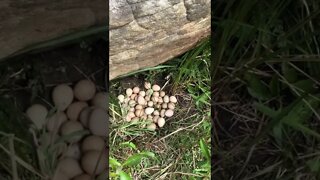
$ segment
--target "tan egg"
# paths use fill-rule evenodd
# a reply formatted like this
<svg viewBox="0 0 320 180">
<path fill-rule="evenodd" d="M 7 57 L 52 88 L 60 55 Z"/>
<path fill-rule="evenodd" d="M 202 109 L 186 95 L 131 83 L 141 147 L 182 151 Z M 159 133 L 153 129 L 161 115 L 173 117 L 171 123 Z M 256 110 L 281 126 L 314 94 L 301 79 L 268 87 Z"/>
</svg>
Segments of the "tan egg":
<svg viewBox="0 0 320 180">
<path fill-rule="evenodd" d="M 85 107 L 85 109 L 84 107 L 80 113 L 79 118 L 79 119 L 83 126 L 87 128 L 88 127 L 88 123 L 91 113 L 94 108 L 92 107 Z"/>
<path fill-rule="evenodd" d="M 157 115 L 153 117 L 153 122 L 156 123 L 157 123 L 158 119 L 159 119 L 159 115 Z"/>
<path fill-rule="evenodd" d="M 137 94 L 132 94 L 130 97 L 131 100 L 135 100 L 135 99 L 137 96 Z"/>
<path fill-rule="evenodd" d="M 172 117 L 174 113 L 172 109 L 169 109 L 165 111 L 165 116 L 168 117 Z"/>
<path fill-rule="evenodd" d="M 77 121 L 66 121 L 61 127 L 61 133 L 63 136 L 70 135 L 75 132 L 80 131 L 84 129 L 81 123 Z M 67 142 L 71 143 L 78 142 L 82 137 L 83 136 L 75 135 L 71 137 L 69 137 L 67 138 Z"/>
<path fill-rule="evenodd" d="M 145 82 L 144 85 L 145 89 L 150 89 L 151 87 L 151 83 L 149 82 Z"/>
<path fill-rule="evenodd" d="M 122 95 L 120 95 L 117 97 L 120 103 L 124 103 L 125 98 L 124 95 L 120 94 Z"/>
<path fill-rule="evenodd" d="M 153 90 L 152 89 L 148 89 L 146 92 L 146 96 L 151 96 L 153 94 Z"/>
<path fill-rule="evenodd" d="M 155 84 L 155 85 L 152 86 L 152 90 L 155 91 L 160 91 L 161 87 L 160 89 L 160 86 Z"/>
<path fill-rule="evenodd" d="M 133 122 L 138 122 L 139 121 L 139 117 L 135 117 L 131 119 L 131 122 L 135 123 Z"/>
<path fill-rule="evenodd" d="M 160 110 L 161 106 L 160 104 L 156 104 L 155 106 L 158 110 L 159 108 Z"/>
<path fill-rule="evenodd" d="M 140 91 L 139 94 L 140 96 L 145 97 L 146 93 L 145 91 Z"/>
<path fill-rule="evenodd" d="M 91 102 L 92 105 L 98 107 L 102 108 L 103 109 L 107 110 L 107 104 L 108 106 L 107 99 L 107 94 L 104 92 L 98 92 L 93 98 Z M 122 94 L 123 98 L 124 100 L 124 97 Z"/>
<path fill-rule="evenodd" d="M 171 102 L 169 103 L 168 104 L 168 108 L 173 110 L 175 108 L 175 104 Z"/>
<path fill-rule="evenodd" d="M 91 136 L 87 136 L 82 142 L 81 147 L 82 152 L 86 152 L 92 150 L 100 151 L 104 149 L 105 147 L 106 149 L 106 144 L 103 138 L 99 136 L 93 135 L 89 135 Z"/>
<path fill-rule="evenodd" d="M 100 136 L 105 136 L 108 134 L 107 121 L 107 115 L 108 117 L 107 111 L 104 110 L 100 108 L 95 108 L 91 113 L 88 124 L 89 130 L 90 130 L 92 134 Z"/>
<path fill-rule="evenodd" d="M 134 87 L 133 89 L 133 93 L 138 94 L 140 92 L 140 88 L 138 87 Z"/>
<path fill-rule="evenodd" d="M 126 95 L 129 97 L 132 95 L 133 91 L 131 88 L 127 88 L 129 89 L 126 89 Z"/>
<path fill-rule="evenodd" d="M 86 174 L 82 174 L 80 175 L 79 175 L 73 178 L 72 180 L 92 180 L 90 175 Z"/>
<path fill-rule="evenodd" d="M 131 118 L 135 117 L 135 113 L 133 112 L 128 112 L 127 116 Z"/>
<path fill-rule="evenodd" d="M 167 103 L 163 103 L 162 105 L 162 109 L 166 109 L 168 107 Z"/>
<path fill-rule="evenodd" d="M 145 101 L 144 97 L 140 96 L 138 96 L 138 100 L 137 98 L 138 104 L 143 105 L 144 105 L 146 101 Z"/>
<path fill-rule="evenodd" d="M 93 175 L 91 174 L 97 175 L 101 173 L 105 170 L 107 169 L 107 161 L 106 152 L 103 151 L 103 152 L 91 150 L 92 151 L 87 151 L 83 156 L 81 160 L 81 165 L 85 172 L 91 175 Z"/>
<path fill-rule="evenodd" d="M 135 112 L 136 117 L 140 117 L 143 116 L 144 112 L 144 110 L 142 109 L 137 109 Z"/>
<path fill-rule="evenodd" d="M 154 108 L 149 107 L 145 109 L 145 114 L 149 115 L 153 113 L 154 109 Z"/>
<path fill-rule="evenodd" d="M 67 177 L 71 179 L 78 175 L 82 174 L 83 172 L 78 161 L 76 159 L 70 158 L 64 158 L 59 161 L 57 166 L 57 170 L 66 175 Z"/>
<path fill-rule="evenodd" d="M 67 109 L 68 106 L 72 103 L 74 96 L 74 94 L 72 88 L 65 84 L 63 84 L 56 86 L 53 90 L 52 95 L 52 99 L 55 106 L 59 111 L 63 111 Z"/>
<path fill-rule="evenodd" d="M 159 92 L 154 92 L 152 96 L 157 97 L 159 97 Z"/>
<path fill-rule="evenodd" d="M 73 102 L 68 108 L 66 113 L 68 118 L 73 121 L 74 121 L 78 120 L 80 112 L 86 107 L 88 107 L 88 104 L 86 102 L 78 101 L 77 102 Z"/>
<path fill-rule="evenodd" d="M 127 115 L 125 118 L 126 121 L 129 122 L 130 122 L 132 118 L 131 117 Z"/>
<path fill-rule="evenodd" d="M 158 119 L 157 123 L 160 128 L 164 126 L 165 124 L 165 119 L 161 117 L 161 118 Z"/>
<path fill-rule="evenodd" d="M 147 106 L 148 104 L 148 102 L 146 100 L 144 106 Z"/>
<path fill-rule="evenodd" d="M 164 97 L 165 96 L 165 92 L 164 91 L 160 91 L 160 95 L 159 93 L 160 97 Z"/>
<path fill-rule="evenodd" d="M 157 128 L 155 123 L 152 123 L 148 125 L 147 128 L 148 130 L 155 131 L 156 129 Z"/>
<path fill-rule="evenodd" d="M 138 105 L 135 106 L 135 109 L 143 109 L 143 106 L 138 104 Z"/>
<path fill-rule="evenodd" d="M 154 103 L 152 102 L 154 101 L 148 101 L 147 105 L 150 107 L 152 107 Z"/>
<path fill-rule="evenodd" d="M 155 103 L 159 102 L 158 101 L 158 97 L 154 97 L 154 96 L 150 99 Z"/>
<path fill-rule="evenodd" d="M 134 107 L 136 105 L 136 101 L 132 100 L 131 99 L 128 103 L 130 107 Z"/>
<path fill-rule="evenodd" d="M 165 116 L 165 110 L 163 108 L 160 112 L 160 116 L 163 117 Z"/>
<path fill-rule="evenodd" d="M 65 158 L 71 158 L 79 160 L 81 156 L 80 146 L 77 142 L 76 144 L 72 144 L 68 146 L 66 150 L 63 154 Z"/>
<path fill-rule="evenodd" d="M 148 95 L 146 97 L 145 95 L 145 100 L 148 101 L 150 101 L 151 97 L 152 96 Z"/>
<path fill-rule="evenodd" d="M 44 128 L 43 127 L 46 123 L 47 122 L 46 118 L 48 114 L 48 111 L 46 107 L 40 104 L 35 104 L 31 106 L 26 110 L 26 114 L 28 117 L 38 129 Z"/>
<path fill-rule="evenodd" d="M 158 98 L 158 103 L 161 103 L 159 104 L 163 103 L 163 98 L 161 97 Z"/>
<path fill-rule="evenodd" d="M 133 107 L 129 109 L 130 112 L 134 112 L 135 111 L 135 107 L 134 109 Z"/>
<path fill-rule="evenodd" d="M 153 113 L 153 115 L 158 116 L 160 115 L 159 111 L 157 110 L 156 109 Z"/>
<path fill-rule="evenodd" d="M 169 103 L 170 101 L 169 95 L 168 97 L 166 94 L 163 98 L 163 102 L 165 103 Z"/>
<path fill-rule="evenodd" d="M 86 79 L 82 79 L 84 80 L 80 80 L 74 87 L 74 95 L 78 100 L 83 101 L 87 101 L 93 98 L 96 92 L 96 88 L 95 84 L 91 81 Z"/>
<path fill-rule="evenodd" d="M 170 96 L 170 102 L 175 103 L 177 103 L 177 100 L 175 96 Z"/>
</svg>

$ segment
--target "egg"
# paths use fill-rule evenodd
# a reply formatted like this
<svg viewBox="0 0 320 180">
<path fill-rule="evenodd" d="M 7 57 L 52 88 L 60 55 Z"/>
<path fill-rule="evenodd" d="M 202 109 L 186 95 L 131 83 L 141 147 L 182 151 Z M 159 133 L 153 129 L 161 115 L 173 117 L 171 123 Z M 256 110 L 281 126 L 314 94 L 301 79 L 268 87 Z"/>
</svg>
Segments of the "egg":
<svg viewBox="0 0 320 180">
<path fill-rule="evenodd" d="M 155 91 L 160 91 L 161 87 L 160 89 L 160 86 L 155 84 L 155 85 L 152 86 L 152 90 Z"/>
<path fill-rule="evenodd" d="M 159 95 L 160 97 L 159 92 L 154 92 L 152 95 L 152 96 L 157 97 L 159 97 Z"/>
<path fill-rule="evenodd" d="M 143 116 L 144 112 L 144 110 L 142 109 L 137 109 L 135 112 L 135 116 L 138 117 L 139 117 Z"/>
<path fill-rule="evenodd" d="M 165 116 L 165 110 L 163 108 L 160 112 L 160 116 L 163 117 Z"/>
<path fill-rule="evenodd" d="M 103 109 L 107 110 L 107 104 L 108 106 L 107 99 L 107 94 L 104 92 L 98 92 L 93 98 L 91 102 L 92 105 L 98 107 L 102 108 Z"/>
<path fill-rule="evenodd" d="M 131 88 L 127 88 L 129 89 L 126 89 L 126 94 L 128 97 L 132 95 L 133 91 Z"/>
<path fill-rule="evenodd" d="M 175 103 L 177 103 L 177 100 L 175 96 L 170 96 L 169 100 L 170 98 L 170 102 Z"/>
<path fill-rule="evenodd" d="M 168 104 L 168 108 L 173 110 L 175 108 L 175 104 L 171 102 L 169 103 Z"/>
<path fill-rule="evenodd" d="M 87 174 L 82 174 L 80 175 L 79 175 L 73 178 L 72 180 L 92 180 L 91 176 Z"/>
<path fill-rule="evenodd" d="M 137 96 L 137 94 L 132 94 L 130 97 L 131 100 L 135 100 L 135 99 Z"/>
<path fill-rule="evenodd" d="M 75 132 L 80 131 L 84 129 L 81 123 L 77 121 L 68 121 L 64 123 L 61 127 L 61 133 L 63 136 L 70 135 Z M 78 142 L 82 137 L 83 136 L 76 135 L 75 136 L 69 137 L 67 138 L 67 142 L 71 143 L 76 142 Z"/>
<path fill-rule="evenodd" d="M 163 127 L 165 124 L 165 119 L 161 117 L 161 119 L 160 117 L 157 121 L 157 123 L 159 127 Z"/>
<path fill-rule="evenodd" d="M 72 102 L 74 98 L 74 94 L 72 88 L 65 84 L 63 84 L 56 86 L 53 90 L 52 95 L 52 99 L 54 104 L 59 111 L 63 111 L 67 109 L 67 108 Z"/>
<path fill-rule="evenodd" d="M 154 101 L 148 101 L 147 105 L 150 107 L 152 107 L 154 103 L 152 102 Z"/>
<path fill-rule="evenodd" d="M 60 171 L 62 170 L 56 170 L 54 174 L 52 179 L 50 180 L 70 180 L 70 179 L 67 175 L 62 172 Z"/>
<path fill-rule="evenodd" d="M 102 173 L 97 176 L 95 180 L 105 180 L 109 179 L 109 173 L 107 171 L 103 171 Z"/>
<path fill-rule="evenodd" d="M 150 89 L 151 87 L 151 83 L 149 82 L 145 82 L 144 85 L 145 89 Z"/>
<path fill-rule="evenodd" d="M 75 159 L 79 160 L 81 156 L 80 146 L 77 142 L 76 144 L 72 144 L 68 146 L 65 152 L 63 153 L 64 157 L 72 158 Z"/>
<path fill-rule="evenodd" d="M 140 91 L 139 94 L 140 96 L 145 97 L 146 93 L 145 91 Z"/>
<path fill-rule="evenodd" d="M 133 93 L 136 94 L 138 94 L 140 92 L 140 88 L 138 87 L 134 87 L 133 89 Z"/>
<path fill-rule="evenodd" d="M 59 129 L 62 124 L 67 121 L 67 115 L 63 112 L 57 112 L 55 113 L 47 119 L 46 127 L 48 131 L 52 132 L 55 131 L 53 132 L 58 132 Z"/>
<path fill-rule="evenodd" d="M 158 122 L 159 116 L 160 115 L 157 115 L 153 117 L 153 122 L 156 123 Z"/>
<path fill-rule="evenodd" d="M 154 112 L 154 108 L 149 107 L 145 109 L 145 114 L 149 115 L 153 113 Z"/>
<path fill-rule="evenodd" d="M 84 171 L 89 174 L 91 175 L 92 174 L 96 175 L 101 173 L 107 169 L 107 159 L 106 154 L 103 150 L 103 152 L 92 150 L 86 152 L 81 159 L 81 165 Z"/>
<path fill-rule="evenodd" d="M 145 100 L 143 96 L 138 96 L 138 100 L 137 98 L 138 104 L 143 105 L 144 105 L 146 101 Z"/>
<path fill-rule="evenodd" d="M 92 81 L 85 79 L 81 80 L 74 86 L 74 94 L 77 99 L 81 101 L 87 101 L 93 98 L 96 92 L 96 88 L 95 84 Z"/>
<path fill-rule="evenodd" d="M 172 117 L 174 113 L 172 109 L 169 109 L 165 111 L 165 116 L 168 117 Z"/>
<path fill-rule="evenodd" d="M 40 104 L 34 104 L 26 110 L 26 113 L 28 117 L 35 125 L 38 129 L 41 129 L 46 123 L 46 118 L 48 114 L 48 111 L 46 107 Z"/>
<path fill-rule="evenodd" d="M 107 111 L 104 110 L 100 108 L 94 108 L 96 109 L 92 110 L 88 124 L 89 130 L 90 130 L 92 134 L 100 136 L 106 136 L 108 133 L 107 122 L 107 115 L 108 117 Z"/>
<path fill-rule="evenodd" d="M 136 104 L 135 109 L 143 109 L 143 106 L 141 105 L 137 105 Z"/>
<path fill-rule="evenodd" d="M 123 103 L 125 99 L 124 95 L 120 95 L 117 97 L 120 103 Z"/>
<path fill-rule="evenodd" d="M 168 107 L 167 103 L 163 103 L 162 106 L 163 109 L 166 109 Z"/>
<path fill-rule="evenodd" d="M 155 131 L 156 129 L 156 124 L 154 123 L 152 123 L 148 125 L 147 128 L 148 130 Z"/>
<path fill-rule="evenodd" d="M 156 109 L 153 113 L 153 115 L 158 116 L 160 115 L 159 111 L 157 110 Z"/>
<path fill-rule="evenodd" d="M 163 98 L 163 102 L 165 103 L 169 103 L 170 99 L 169 96 L 165 95 Z"/>
<path fill-rule="evenodd" d="M 64 174 L 69 178 L 73 178 L 78 175 L 82 174 L 83 172 L 78 161 L 76 159 L 70 158 L 64 158 L 59 161 L 57 166 L 57 170 Z"/>
<path fill-rule="evenodd" d="M 159 93 L 160 97 L 164 97 L 165 96 L 165 92 L 164 91 L 160 91 L 160 95 Z"/>
<path fill-rule="evenodd" d="M 84 107 L 80 113 L 79 118 L 79 119 L 83 126 L 87 128 L 88 127 L 88 123 L 91 113 L 94 108 L 92 107 L 85 107 L 85 109 Z"/>
<path fill-rule="evenodd" d="M 152 89 L 148 89 L 146 92 L 146 96 L 151 96 L 153 94 L 153 90 Z"/>
<path fill-rule="evenodd" d="M 80 112 L 86 107 L 88 107 L 88 104 L 86 102 L 78 101 L 77 102 L 73 102 L 67 109 L 67 112 L 66 113 L 68 118 L 73 121 L 77 121 L 79 117 Z"/>
<path fill-rule="evenodd" d="M 138 122 L 139 121 L 139 117 L 135 117 L 131 119 L 131 122 L 135 123 L 133 122 Z"/>
<path fill-rule="evenodd" d="M 91 135 L 87 137 L 83 140 L 81 147 L 82 152 L 86 152 L 91 150 L 95 150 L 100 151 L 105 148 L 106 148 L 106 144 L 103 138 L 99 136 L 93 135 Z"/>
</svg>

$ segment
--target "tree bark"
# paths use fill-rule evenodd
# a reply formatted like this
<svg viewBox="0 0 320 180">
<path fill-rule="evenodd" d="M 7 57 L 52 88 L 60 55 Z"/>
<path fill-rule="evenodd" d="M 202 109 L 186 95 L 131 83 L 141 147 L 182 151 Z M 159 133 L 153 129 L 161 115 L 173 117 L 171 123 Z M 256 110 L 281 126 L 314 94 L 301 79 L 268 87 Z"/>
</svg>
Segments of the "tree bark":
<svg viewBox="0 0 320 180">
<path fill-rule="evenodd" d="M 78 0 L 70 0 L 66 1 L 60 0 L 53 1 L 49 0 L 1 0 L 0 5 L 0 60 L 19 51 L 29 46 L 43 42 L 82 30 L 93 26 L 106 25 L 107 21 L 107 2 L 104 0 L 92 0 L 88 1 Z"/>
<path fill-rule="evenodd" d="M 110 44 L 109 50 L 110 80 L 132 71 L 147 67 L 155 66 L 187 51 L 193 47 L 202 39 L 210 34 L 211 14 L 210 0 L 109 0 L 109 36 Z"/>
</svg>

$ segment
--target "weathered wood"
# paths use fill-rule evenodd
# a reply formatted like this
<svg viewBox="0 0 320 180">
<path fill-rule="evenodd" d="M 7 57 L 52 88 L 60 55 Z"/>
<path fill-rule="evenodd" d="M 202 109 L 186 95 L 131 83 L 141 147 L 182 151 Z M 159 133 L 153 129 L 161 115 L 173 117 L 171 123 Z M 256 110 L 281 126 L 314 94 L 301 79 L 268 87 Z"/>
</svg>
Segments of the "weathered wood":
<svg viewBox="0 0 320 180">
<path fill-rule="evenodd" d="M 110 44 L 109 51 L 110 79 L 114 79 L 118 76 L 138 69 L 157 65 L 185 52 L 193 47 L 203 38 L 210 34 L 211 15 L 210 0 L 109 0 L 109 36 Z"/>
<path fill-rule="evenodd" d="M 77 32 L 93 26 L 103 25 L 107 23 L 107 2 L 104 0 L 92 0 L 88 1 L 78 0 L 71 0 L 65 1 L 59 0 L 55 1 L 49 0 L 0 0 L 0 59 L 8 56 L 31 45 L 43 42 L 71 33 Z"/>
</svg>

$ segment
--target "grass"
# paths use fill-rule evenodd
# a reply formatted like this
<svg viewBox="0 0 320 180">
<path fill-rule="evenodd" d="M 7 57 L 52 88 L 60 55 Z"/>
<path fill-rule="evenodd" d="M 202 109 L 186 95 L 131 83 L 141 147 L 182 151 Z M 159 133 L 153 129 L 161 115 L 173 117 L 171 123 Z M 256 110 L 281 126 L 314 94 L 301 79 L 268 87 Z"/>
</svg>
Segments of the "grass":
<svg viewBox="0 0 320 180">
<path fill-rule="evenodd" d="M 109 143 L 110 149 L 110 158 L 108 162 L 118 160 L 118 170 L 114 166 L 110 171 L 111 173 L 124 172 L 133 179 L 210 179 L 210 154 L 208 148 L 211 141 L 210 134 L 211 127 L 210 114 L 210 65 L 211 61 L 210 42 L 208 38 L 194 49 L 166 63 L 153 68 L 143 69 L 124 77 L 113 80 L 110 84 L 110 97 L 109 110 L 111 118 Z M 150 132 L 139 128 L 139 124 L 129 123 L 123 120 L 121 109 L 116 99 L 117 94 L 124 93 L 125 86 L 133 87 L 132 83 L 134 80 L 138 86 L 145 81 L 155 82 L 163 86 L 166 91 L 176 95 L 179 103 L 176 109 L 174 117 L 169 119 L 164 128 L 160 129 L 155 132 Z M 119 165 L 133 158 L 137 161 L 134 165 L 130 166 Z M 150 156 L 142 158 L 139 154 L 141 151 L 150 153 Z M 129 144 L 134 144 L 135 148 L 131 147 L 121 146 L 122 143 Z"/>
<path fill-rule="evenodd" d="M 213 98 L 214 118 L 214 136 L 213 144 L 214 158 L 212 175 L 216 179 L 319 179 L 320 172 L 319 165 L 319 110 L 319 78 L 320 67 L 319 44 L 319 29 L 318 18 L 320 13 L 317 1 L 272 1 L 264 2 L 240 0 L 217 3 L 213 20 L 214 29 L 216 29 L 216 38 L 214 44 L 214 59 L 213 63 L 214 75 L 213 79 L 214 85 Z"/>
</svg>

